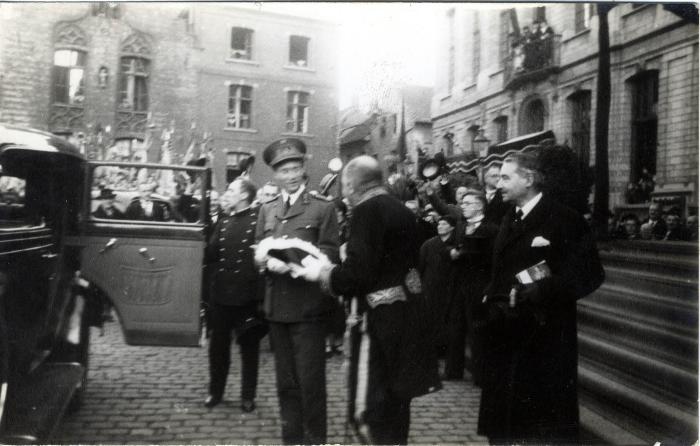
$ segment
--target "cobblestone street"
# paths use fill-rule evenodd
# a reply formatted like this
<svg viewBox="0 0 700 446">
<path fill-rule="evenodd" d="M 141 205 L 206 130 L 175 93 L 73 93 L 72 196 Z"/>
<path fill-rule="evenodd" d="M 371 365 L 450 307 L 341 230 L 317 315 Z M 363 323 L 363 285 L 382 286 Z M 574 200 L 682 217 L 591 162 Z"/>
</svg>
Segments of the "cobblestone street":
<svg viewBox="0 0 700 446">
<path fill-rule="evenodd" d="M 109 443 L 134 444 L 277 444 L 281 443 L 272 354 L 269 350 L 267 339 L 263 339 L 256 411 L 247 415 L 239 409 L 239 359 L 237 350 L 232 353 L 232 367 L 223 403 L 212 410 L 203 407 L 202 403 L 207 393 L 208 373 L 206 348 L 133 347 L 125 344 L 118 323 L 107 323 L 102 337 L 93 327 L 88 388 L 83 406 L 75 413 L 66 415 L 52 441 L 63 444 Z M 468 382 L 445 382 L 443 391 L 413 400 L 410 442 L 414 443 L 467 444 L 486 444 L 486 439 L 475 434 L 480 391 Z M 328 443 L 345 443 L 345 398 L 342 357 L 337 356 L 327 362 L 328 386 Z"/>
</svg>

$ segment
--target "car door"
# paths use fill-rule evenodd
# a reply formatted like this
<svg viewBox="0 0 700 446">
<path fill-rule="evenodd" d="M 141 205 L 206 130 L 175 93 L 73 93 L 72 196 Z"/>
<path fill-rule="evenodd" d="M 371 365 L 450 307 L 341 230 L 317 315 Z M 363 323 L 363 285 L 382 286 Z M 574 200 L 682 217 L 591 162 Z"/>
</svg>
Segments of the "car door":
<svg viewBox="0 0 700 446">
<path fill-rule="evenodd" d="M 81 226 L 81 276 L 98 288 L 108 297 L 117 312 L 127 344 L 139 345 L 197 346 L 200 338 L 200 303 L 202 292 L 202 275 L 208 213 L 208 199 L 206 193 L 211 171 L 199 167 L 107 162 L 89 162 L 87 168 L 83 220 Z"/>
</svg>

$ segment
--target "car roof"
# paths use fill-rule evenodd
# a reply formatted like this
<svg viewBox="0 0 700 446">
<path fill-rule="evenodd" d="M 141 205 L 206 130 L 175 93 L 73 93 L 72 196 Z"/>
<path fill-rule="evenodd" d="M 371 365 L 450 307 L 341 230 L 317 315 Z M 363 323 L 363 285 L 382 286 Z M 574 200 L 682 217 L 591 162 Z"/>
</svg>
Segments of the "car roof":
<svg viewBox="0 0 700 446">
<path fill-rule="evenodd" d="M 66 155 L 81 160 L 86 160 L 77 147 L 63 138 L 47 132 L 3 123 L 0 123 L 0 149 L 4 151 L 6 149 L 17 149 L 48 153 Z"/>
</svg>

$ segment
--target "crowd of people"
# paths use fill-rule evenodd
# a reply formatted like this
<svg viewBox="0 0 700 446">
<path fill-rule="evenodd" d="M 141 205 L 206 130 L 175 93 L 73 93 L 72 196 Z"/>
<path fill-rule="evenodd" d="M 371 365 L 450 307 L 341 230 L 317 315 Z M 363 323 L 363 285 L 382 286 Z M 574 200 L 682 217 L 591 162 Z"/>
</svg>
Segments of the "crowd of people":
<svg viewBox="0 0 700 446">
<path fill-rule="evenodd" d="M 273 171 L 274 180 L 258 188 L 245 176 L 235 179 L 221 196 L 211 191 L 211 219 L 214 224 L 206 249 L 207 312 L 210 382 L 204 405 L 212 409 L 223 401 L 231 359 L 232 339 L 239 345 L 242 364 L 240 406 L 244 412 L 254 412 L 261 339 L 268 334 L 274 357 L 283 444 L 326 444 L 326 361 L 345 333 L 344 351 L 347 367 L 348 424 L 354 436 L 348 442 L 367 444 L 406 444 L 408 439 L 412 398 L 441 390 L 442 380 L 463 380 L 468 367 L 474 384 L 482 387 L 478 432 L 494 443 L 576 443 L 578 434 L 576 301 L 598 288 L 604 277 L 592 232 L 581 211 L 572 210 L 556 191 L 544 151 L 513 154 L 484 168 L 482 181 L 476 177 L 454 187 L 446 175 L 411 186 L 407 181 L 385 182 L 378 160 L 368 156 L 355 157 L 344 167 L 341 178 L 343 197 L 327 197 L 309 189 L 305 168 L 306 145 L 299 139 L 287 138 L 273 142 L 262 155 Z M 643 231 L 658 239 L 672 240 L 680 236 L 678 216 L 669 211 L 663 220 L 659 204 L 652 204 Z M 153 189 L 147 184 L 125 212 L 138 219 L 159 213 L 156 205 L 144 205 Z M 187 187 L 172 208 L 184 215 L 181 199 L 192 192 Z M 107 189 L 100 198 L 108 201 L 113 194 Z"/>
<path fill-rule="evenodd" d="M 652 202 L 649 207 L 647 218 L 641 219 L 634 213 L 622 214 L 618 220 L 612 215 L 610 219 L 609 232 L 613 238 L 624 240 L 652 240 L 675 241 L 698 241 L 698 220 L 697 215 L 689 215 L 684 223 L 680 209 L 673 206 L 664 211 L 663 207 L 660 203 Z"/>
</svg>

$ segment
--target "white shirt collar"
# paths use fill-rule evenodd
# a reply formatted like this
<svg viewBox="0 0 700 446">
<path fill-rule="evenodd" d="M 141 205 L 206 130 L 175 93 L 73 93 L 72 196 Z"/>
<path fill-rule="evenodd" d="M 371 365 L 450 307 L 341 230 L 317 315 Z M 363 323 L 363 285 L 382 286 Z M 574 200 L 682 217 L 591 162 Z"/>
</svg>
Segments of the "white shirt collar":
<svg viewBox="0 0 700 446">
<path fill-rule="evenodd" d="M 294 204 L 299 197 L 303 192 L 305 188 L 305 185 L 301 185 L 297 190 L 297 191 L 291 194 L 284 190 L 283 189 L 281 193 L 282 195 L 283 201 L 286 202 L 289 196 L 290 204 L 290 206 Z"/>
<path fill-rule="evenodd" d="M 524 219 L 540 201 L 542 197 L 542 193 L 540 192 L 523 206 L 524 207 L 517 207 L 516 205 L 516 211 L 519 210 L 522 212 L 522 219 Z"/>
</svg>

